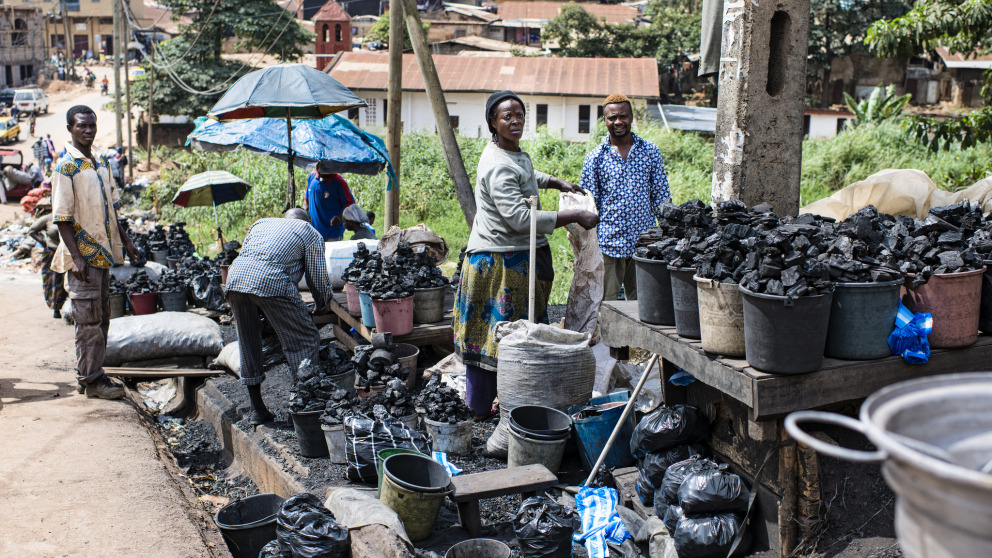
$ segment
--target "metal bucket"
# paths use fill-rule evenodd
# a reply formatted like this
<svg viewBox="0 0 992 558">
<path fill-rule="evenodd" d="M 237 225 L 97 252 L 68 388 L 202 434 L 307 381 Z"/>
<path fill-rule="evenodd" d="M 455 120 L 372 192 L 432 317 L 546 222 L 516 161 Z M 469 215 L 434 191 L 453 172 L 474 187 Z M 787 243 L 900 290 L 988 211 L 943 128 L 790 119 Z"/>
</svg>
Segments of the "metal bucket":
<svg viewBox="0 0 992 558">
<path fill-rule="evenodd" d="M 846 416 L 815 411 L 803 411 L 790 414 L 785 421 L 786 430 L 800 443 L 830 456 L 857 462 L 884 462 L 883 474 L 897 496 L 895 527 L 902 550 L 908 558 L 992 557 L 992 445 L 992 372 L 943 375 L 901 382 L 882 389 L 868 398 L 860 408 L 860 421 Z M 852 429 L 866 436 L 878 449 L 873 452 L 856 451 L 823 442 L 808 434 L 799 426 L 799 422 L 832 424 Z"/>
</svg>

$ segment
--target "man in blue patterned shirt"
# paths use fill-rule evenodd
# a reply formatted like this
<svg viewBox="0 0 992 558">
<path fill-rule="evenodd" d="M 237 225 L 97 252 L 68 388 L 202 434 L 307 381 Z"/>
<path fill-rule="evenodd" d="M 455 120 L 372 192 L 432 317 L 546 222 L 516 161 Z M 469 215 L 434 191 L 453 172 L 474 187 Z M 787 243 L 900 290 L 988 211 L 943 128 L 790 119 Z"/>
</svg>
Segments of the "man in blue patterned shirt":
<svg viewBox="0 0 992 558">
<path fill-rule="evenodd" d="M 238 335 L 242 380 L 248 391 L 251 408 L 250 422 L 256 425 L 271 421 L 274 416 L 267 410 L 261 395 L 261 385 L 265 377 L 263 370 L 261 325 L 259 312 L 263 313 L 276 332 L 294 378 L 301 362 L 306 358 L 315 363 L 319 361 L 319 334 L 296 286 L 304 276 L 318 310 L 324 310 L 332 295 L 326 264 L 323 238 L 311 224 L 308 212 L 298 207 L 287 211 L 283 218 L 263 218 L 254 223 L 246 236 L 242 250 L 229 268 L 226 295 L 234 317 Z"/>
<path fill-rule="evenodd" d="M 599 212 L 600 222 L 597 228 L 598 242 L 604 257 L 604 300 L 617 300 L 622 284 L 626 299 L 633 300 L 637 298 L 635 273 L 632 258 L 638 236 L 657 223 L 660 204 L 670 200 L 669 185 L 663 161 L 658 147 L 631 132 L 633 118 L 631 102 L 625 95 L 613 94 L 604 101 L 603 117 L 609 133 L 602 143 L 586 155 L 579 185 L 592 194 Z"/>
</svg>

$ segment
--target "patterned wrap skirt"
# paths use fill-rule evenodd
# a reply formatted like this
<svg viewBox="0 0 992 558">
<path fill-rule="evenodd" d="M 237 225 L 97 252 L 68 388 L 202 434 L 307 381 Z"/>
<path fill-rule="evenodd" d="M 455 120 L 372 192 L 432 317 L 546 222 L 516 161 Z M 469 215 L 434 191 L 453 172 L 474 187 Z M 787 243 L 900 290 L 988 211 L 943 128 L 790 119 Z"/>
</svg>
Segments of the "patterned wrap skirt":
<svg viewBox="0 0 992 558">
<path fill-rule="evenodd" d="M 529 251 L 512 252 L 485 252 L 466 254 L 462 267 L 453 312 L 454 345 L 456 354 L 463 363 L 495 372 L 497 368 L 498 344 L 493 337 L 496 324 L 502 321 L 514 321 L 527 318 Z M 536 249 L 537 272 L 535 310 L 539 323 L 548 323 L 547 306 L 552 289 L 554 275 L 550 248 L 545 246 Z"/>
<path fill-rule="evenodd" d="M 51 265 L 55 252 L 52 248 L 45 247 L 43 252 L 41 272 L 42 276 L 45 300 L 48 307 L 54 310 L 60 310 L 67 299 L 68 294 L 65 288 L 65 274 L 55 272 L 51 269 Z"/>
</svg>

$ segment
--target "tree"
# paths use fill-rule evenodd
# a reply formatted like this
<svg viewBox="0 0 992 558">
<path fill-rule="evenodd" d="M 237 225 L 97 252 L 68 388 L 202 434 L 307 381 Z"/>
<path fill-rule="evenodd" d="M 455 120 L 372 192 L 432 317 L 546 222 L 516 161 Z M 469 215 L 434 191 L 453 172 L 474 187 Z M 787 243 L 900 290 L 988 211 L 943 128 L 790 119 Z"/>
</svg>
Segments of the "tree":
<svg viewBox="0 0 992 558">
<path fill-rule="evenodd" d="M 271 0 L 218 0 L 211 2 L 196 0 L 159 0 L 160 4 L 170 9 L 174 20 L 190 16 L 191 22 L 180 24 L 180 34 L 155 46 L 154 66 L 146 57 L 144 67 L 155 74 L 154 111 L 161 114 L 199 116 L 205 114 L 237 79 L 255 68 L 250 63 L 257 62 L 265 54 L 272 54 L 282 61 L 295 61 L 303 55 L 303 45 L 314 42 L 314 34 L 302 28 L 293 14 Z M 222 58 L 225 41 L 232 41 L 236 50 L 250 52 L 253 56 L 243 63 Z M 132 92 L 138 104 L 147 105 L 148 79 L 135 82 Z"/>
<path fill-rule="evenodd" d="M 945 46 L 953 52 L 970 56 L 978 52 L 989 52 L 992 48 L 992 0 L 921 0 L 907 13 L 901 17 L 876 22 L 868 31 L 866 41 L 873 52 L 880 56 L 906 56 L 930 52 L 938 46 Z M 944 121 L 922 117 L 911 117 L 909 127 L 914 136 L 932 150 L 946 148 L 955 142 L 966 148 L 978 142 L 992 141 L 992 96 L 992 71 L 986 71 L 986 85 L 981 89 L 987 106 L 966 116 Z"/>
<path fill-rule="evenodd" d="M 887 17 L 894 17 L 904 13 L 911 7 L 911 3 L 904 0 L 863 0 L 855 2 L 850 0 L 810 0 L 810 29 L 808 49 L 808 59 L 812 72 L 811 79 L 821 85 L 820 106 L 829 106 L 832 101 L 831 68 L 835 58 L 868 53 L 864 40 L 868 30 L 873 23 Z"/>
<path fill-rule="evenodd" d="M 660 37 L 655 56 L 661 65 L 678 65 L 687 59 L 687 54 L 699 52 L 701 39 L 701 18 L 702 0 L 651 0 L 646 9 L 646 14 L 651 20 L 651 29 Z"/>
<path fill-rule="evenodd" d="M 844 98 L 847 105 L 855 117 L 851 124 L 854 126 L 879 124 L 900 117 L 905 106 L 911 98 L 912 94 L 895 95 L 895 85 L 891 84 L 884 88 L 880 86 L 875 88 L 868 98 L 858 101 L 845 91 Z"/>
<path fill-rule="evenodd" d="M 378 42 L 383 49 L 388 48 L 389 42 L 389 32 L 390 28 L 388 12 L 381 16 L 370 28 L 364 39 L 364 43 Z M 406 51 L 413 49 L 411 39 L 405 25 L 403 27 L 403 50 Z M 430 23 L 422 21 L 422 25 L 425 37 L 429 31 Z"/>
</svg>

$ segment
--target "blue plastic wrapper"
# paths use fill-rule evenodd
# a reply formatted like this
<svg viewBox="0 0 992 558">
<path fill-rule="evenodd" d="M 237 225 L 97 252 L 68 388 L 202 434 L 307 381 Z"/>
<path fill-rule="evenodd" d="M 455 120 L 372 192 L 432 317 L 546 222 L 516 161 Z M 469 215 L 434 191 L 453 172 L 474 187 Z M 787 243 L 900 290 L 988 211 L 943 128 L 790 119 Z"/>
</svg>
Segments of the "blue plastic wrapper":
<svg viewBox="0 0 992 558">
<path fill-rule="evenodd" d="M 696 378 L 686 371 L 682 369 L 680 369 L 669 378 L 669 382 L 674 385 L 679 386 L 687 386 L 696 381 Z"/>
<path fill-rule="evenodd" d="M 931 313 L 913 313 L 901 303 L 895 321 L 895 328 L 888 338 L 887 341 L 893 355 L 900 355 L 907 363 L 914 364 L 929 362 L 930 350 L 927 335 L 932 331 L 933 323 Z"/>
<path fill-rule="evenodd" d="M 573 534 L 573 539 L 578 542 L 584 542 L 590 558 L 609 558 L 610 554 L 607 545 L 607 540 L 619 545 L 626 539 L 631 536 L 615 510 L 619 499 L 619 494 L 617 490 L 605 487 L 599 488 L 581 487 L 575 498 L 576 505 L 581 521 L 582 533 Z"/>
<path fill-rule="evenodd" d="M 450 476 L 455 476 L 464 471 L 448 461 L 447 457 L 445 452 L 433 451 L 431 455 L 434 460 L 443 466 Z"/>
</svg>

